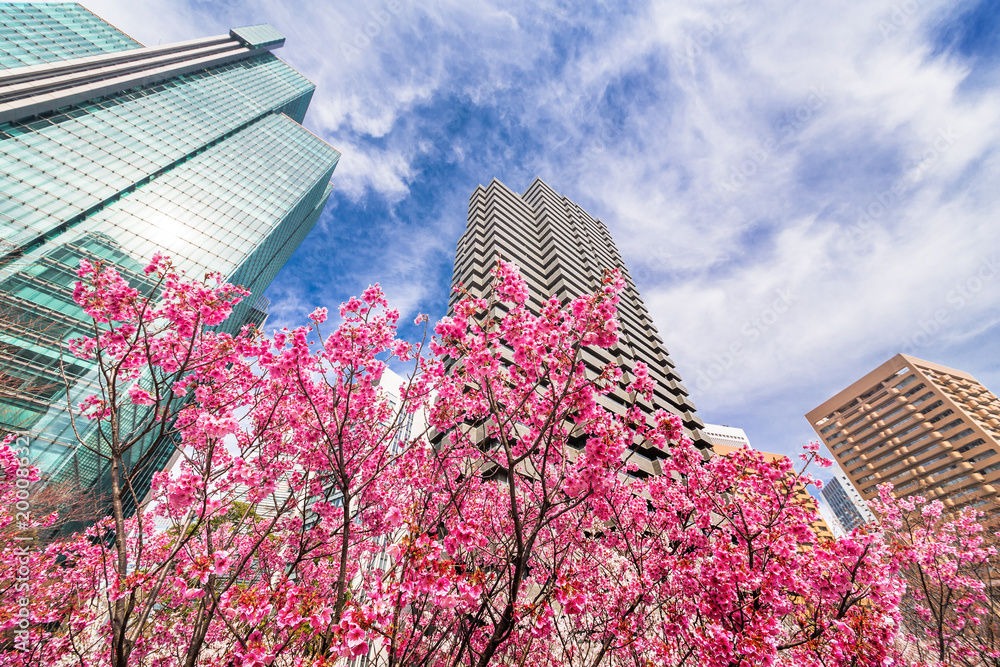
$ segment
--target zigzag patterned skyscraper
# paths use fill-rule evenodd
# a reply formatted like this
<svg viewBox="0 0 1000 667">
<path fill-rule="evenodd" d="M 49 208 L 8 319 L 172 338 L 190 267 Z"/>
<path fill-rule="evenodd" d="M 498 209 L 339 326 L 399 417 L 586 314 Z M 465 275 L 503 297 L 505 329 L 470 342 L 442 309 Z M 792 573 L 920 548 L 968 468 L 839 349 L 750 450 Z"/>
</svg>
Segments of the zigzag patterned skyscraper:
<svg viewBox="0 0 1000 667">
<path fill-rule="evenodd" d="M 661 407 L 681 417 L 687 434 L 701 448 L 710 449 L 711 445 L 701 433 L 702 422 L 695 414 L 695 408 L 605 224 L 591 216 L 578 205 L 555 191 L 539 178 L 520 196 L 495 179 L 487 186 L 478 186 L 470 198 L 467 230 L 458 241 L 453 281 L 474 294 L 483 294 L 489 287 L 492 269 L 499 256 L 518 265 L 530 289 L 532 306 L 536 307 L 553 295 L 564 301 L 599 290 L 604 269 L 620 269 L 626 284 L 619 306 L 620 342 L 613 351 L 590 348 L 585 351 L 584 361 L 594 366 L 614 361 L 625 372 L 624 381 L 637 361 L 645 362 L 656 385 L 653 404 L 642 404 L 647 413 Z M 640 473 L 657 474 L 661 471 L 656 460 L 664 455 L 658 449 L 638 449 Z M 623 413 L 630 397 L 623 386 L 600 400 L 604 406 L 617 413 Z M 458 292 L 453 292 L 451 307 L 461 298 Z"/>
</svg>

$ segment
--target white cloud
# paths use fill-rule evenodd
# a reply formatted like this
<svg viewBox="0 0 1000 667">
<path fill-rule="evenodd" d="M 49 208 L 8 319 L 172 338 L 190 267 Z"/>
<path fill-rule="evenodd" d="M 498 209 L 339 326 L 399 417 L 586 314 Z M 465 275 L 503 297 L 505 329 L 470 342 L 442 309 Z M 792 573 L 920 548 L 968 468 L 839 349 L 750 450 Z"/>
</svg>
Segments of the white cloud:
<svg viewBox="0 0 1000 667">
<path fill-rule="evenodd" d="M 1000 227 L 996 226 L 1000 97 L 995 87 L 966 88 L 971 63 L 935 51 L 928 35 L 956 5 L 944 1 L 850 0 L 830 5 L 785 1 L 667 2 L 623 10 L 607 5 L 468 2 L 402 3 L 392 12 L 391 2 L 199 4 L 183 18 L 163 0 L 154 5 L 93 0 L 85 4 L 148 43 L 161 34 L 165 41 L 225 30 L 251 13 L 285 31 L 289 42 L 280 54 L 319 85 L 307 124 L 345 152 L 335 177 L 342 193 L 356 202 L 373 195 L 398 204 L 424 185 L 421 165 L 438 151 L 457 164 L 475 164 L 487 150 L 518 179 L 539 175 L 608 224 L 701 411 L 712 422 L 737 413 L 759 422 L 800 415 L 896 352 L 941 308 L 948 320 L 917 353 L 968 359 L 996 324 L 1000 275 L 985 283 L 958 307 L 950 297 L 1000 245 Z M 466 209 L 451 192 L 454 221 L 434 220 L 382 263 L 387 291 L 406 308 L 432 296 L 416 281 L 450 253 Z M 414 116 L 426 106 L 458 98 L 496 110 L 497 122 L 526 129 L 528 146 L 484 126 L 482 136 L 442 146 Z M 699 389 L 696 379 L 736 342 L 743 346 L 729 368 Z M 781 290 L 795 299 L 766 329 L 759 325 Z M 485 182 L 501 173 L 475 173 L 470 183 Z M 788 431 L 801 439 L 801 419 Z"/>
<path fill-rule="evenodd" d="M 355 200 L 361 199 L 371 188 L 394 203 L 409 193 L 408 182 L 413 176 L 410 156 L 402 151 L 367 148 L 348 142 L 336 146 L 343 154 L 335 173 L 334 181 L 342 193 Z"/>
<path fill-rule="evenodd" d="M 853 380 L 907 344 L 939 310 L 948 318 L 928 345 L 910 351 L 932 353 L 955 343 L 980 344 L 997 321 L 1000 275 L 957 308 L 947 296 L 1000 246 L 1000 229 L 993 222 L 996 198 L 999 98 L 995 90 L 964 94 L 960 88 L 970 72 L 968 63 L 932 54 L 926 21 L 938 20 L 946 3 L 927 4 L 884 38 L 878 26 L 898 3 L 841 3 L 826 15 L 813 3 L 742 3 L 740 13 L 705 41 L 708 47 L 688 60 L 689 46 L 724 8 L 652 10 L 646 20 L 631 22 L 610 38 L 617 48 L 579 60 L 575 81 L 579 104 L 588 104 L 626 69 L 651 56 L 666 56 L 676 66 L 668 68 L 663 107 L 637 111 L 616 143 L 600 141 L 589 168 L 561 169 L 556 161 L 539 165 L 556 173 L 567 196 L 587 198 L 592 212 L 609 222 L 677 362 L 704 416 L 745 412 L 757 405 L 766 416 L 769 400 L 788 400 L 789 388 L 799 387 L 799 414 L 827 398 L 829 378 L 841 377 L 845 363 Z M 771 309 L 779 289 L 791 290 L 796 301 L 767 328 L 753 324 Z M 847 234 L 858 221 L 858 209 L 879 201 L 888 202 L 854 238 Z M 716 379 L 698 384 L 700 373 L 728 364 Z M 732 171 L 745 165 L 746 179 L 731 180 Z M 884 194 L 900 178 L 901 193 Z"/>
</svg>

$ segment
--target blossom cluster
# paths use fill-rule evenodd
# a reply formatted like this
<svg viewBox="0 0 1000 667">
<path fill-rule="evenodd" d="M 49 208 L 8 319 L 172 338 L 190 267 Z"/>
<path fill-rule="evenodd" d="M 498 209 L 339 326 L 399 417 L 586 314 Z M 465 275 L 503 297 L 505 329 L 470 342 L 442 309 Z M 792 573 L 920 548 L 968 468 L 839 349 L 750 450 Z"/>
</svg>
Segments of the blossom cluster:
<svg viewBox="0 0 1000 667">
<path fill-rule="evenodd" d="M 106 383 L 78 409 L 108 435 L 107 463 L 115 472 L 109 516 L 72 537 L 51 537 L 31 551 L 30 569 L 37 582 L 30 609 L 30 653 L 4 653 L 4 664 L 332 666 L 365 657 L 372 665 L 858 665 L 907 665 L 902 610 L 908 573 L 916 566 L 942 585 L 971 591 L 938 635 L 914 641 L 955 640 L 988 603 L 966 570 L 988 556 L 972 511 L 955 520 L 943 517 L 940 504 L 896 500 L 886 492 L 877 508 L 884 523 L 837 540 L 818 539 L 809 526 L 817 517 L 796 491 L 815 481 L 787 460 L 769 460 L 748 449 L 710 458 L 687 438 L 680 417 L 655 405 L 655 382 L 643 363 L 596 365 L 587 349 L 617 349 L 621 276 L 610 271 L 592 293 L 567 302 L 535 298 L 513 264 L 499 262 L 487 293 L 461 292 L 450 316 L 438 321 L 426 346 L 402 342 L 395 331 L 400 317 L 376 284 L 335 311 L 317 307 L 302 326 L 265 335 L 250 327 L 233 336 L 216 330 L 248 292 L 211 275 L 197 282 L 178 275 L 168 258 L 155 256 L 146 273 L 158 282 L 155 294 L 140 294 L 111 267 L 82 261 L 74 298 L 94 321 L 96 334 L 69 342 L 70 352 L 99 366 Z M 179 465 L 154 477 L 152 501 L 128 516 L 123 502 L 132 481 L 131 450 L 151 432 L 177 447 Z M 389 364 L 413 364 L 414 372 L 392 401 L 381 380 Z M 14 489 L 10 447 L 0 447 L 0 497 Z M 663 473 L 647 477 L 634 465 L 639 452 L 655 455 Z M 20 623 L 13 599 L 0 603 L 0 630 Z M 803 451 L 805 464 L 829 465 L 814 442 Z M 930 523 L 902 539 L 908 516 L 916 512 Z M 623 387 L 632 403 L 612 409 L 606 395 Z M 932 619 L 931 602 L 916 597 L 917 617 Z M 12 517 L 0 508 L 0 532 L 10 541 Z M 403 431 L 415 414 L 426 429 Z"/>
</svg>

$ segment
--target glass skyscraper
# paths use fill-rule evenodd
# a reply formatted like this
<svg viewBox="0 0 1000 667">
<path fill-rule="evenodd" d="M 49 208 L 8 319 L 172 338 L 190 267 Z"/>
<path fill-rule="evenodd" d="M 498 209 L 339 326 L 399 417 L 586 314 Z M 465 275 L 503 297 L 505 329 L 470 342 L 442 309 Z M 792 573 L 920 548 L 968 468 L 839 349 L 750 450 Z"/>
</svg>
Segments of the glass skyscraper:
<svg viewBox="0 0 1000 667">
<path fill-rule="evenodd" d="M 101 462 L 78 447 L 65 406 L 94 391 L 93 368 L 60 352 L 66 339 L 86 333 L 85 315 L 72 301 L 72 287 L 80 258 L 113 262 L 135 287 L 149 287 L 141 269 L 155 252 L 162 251 L 191 277 L 213 270 L 254 292 L 224 325 L 229 331 L 264 318 L 267 303 L 259 297 L 316 223 L 331 191 L 330 179 L 341 154 L 301 126 L 315 86 L 270 52 L 284 44 L 283 36 L 267 24 L 235 29 L 226 35 L 146 48 L 77 4 L 0 3 L 0 432 L 27 431 L 30 437 L 32 456 L 45 473 L 91 487 L 102 477 Z M 154 441 L 146 444 L 148 476 L 164 465 L 172 447 Z"/>
</svg>

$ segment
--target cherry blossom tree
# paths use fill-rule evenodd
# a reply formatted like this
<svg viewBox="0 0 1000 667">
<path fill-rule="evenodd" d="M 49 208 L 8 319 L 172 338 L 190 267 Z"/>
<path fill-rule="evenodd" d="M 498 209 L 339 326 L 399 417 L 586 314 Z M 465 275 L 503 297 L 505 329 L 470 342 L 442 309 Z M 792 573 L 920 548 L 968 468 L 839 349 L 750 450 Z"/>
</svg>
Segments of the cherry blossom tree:
<svg viewBox="0 0 1000 667">
<path fill-rule="evenodd" d="M 916 495 L 898 499 L 892 496 L 892 485 L 886 484 L 879 487 L 879 496 L 873 504 L 887 538 L 894 542 L 905 565 L 902 573 L 910 592 L 901 606 L 907 654 L 922 662 L 951 666 L 972 667 L 1000 665 L 1000 617 L 996 599 L 1000 561 L 997 535 L 987 530 L 984 514 L 971 506 L 946 514 L 943 502 Z"/>
<path fill-rule="evenodd" d="M 451 316 L 438 321 L 425 345 L 397 338 L 398 317 L 377 285 L 341 306 L 336 326 L 319 307 L 303 326 L 266 336 L 251 327 L 231 336 L 218 329 L 247 292 L 212 275 L 196 281 L 179 275 L 167 258 L 156 256 L 146 270 L 156 289 L 142 295 L 109 266 L 82 261 L 74 298 L 94 322 L 92 335 L 69 342 L 69 350 L 97 367 L 100 391 L 73 408 L 92 424 L 79 432 L 80 447 L 104 459 L 109 470 L 109 514 L 81 533 L 16 551 L 11 528 L 2 557 L 13 571 L 1 583 L 14 591 L 20 558 L 25 558 L 31 583 L 23 599 L 7 592 L 0 606 L 0 628 L 20 634 L 0 662 L 19 665 L 411 666 L 562 665 L 907 665 L 896 645 L 907 572 L 928 550 L 884 533 L 859 531 L 840 541 L 818 541 L 808 526 L 816 513 L 797 500 L 796 487 L 814 480 L 787 460 L 769 461 L 749 450 L 710 459 L 684 436 L 678 416 L 651 408 L 652 383 L 643 364 L 626 369 L 584 361 L 586 347 L 615 347 L 620 276 L 609 272 L 594 295 L 533 305 L 515 266 L 499 262 L 488 295 L 461 294 Z M 0 493 L 6 501 L 39 478 L 8 442 L 0 451 Z M 179 465 L 154 477 L 150 500 L 136 491 L 145 464 L 164 446 L 177 447 Z M 414 371 L 394 406 L 379 383 L 388 364 L 412 364 Z M 663 474 L 644 478 L 631 460 L 638 445 L 663 451 Z M 624 384 L 632 402 L 613 411 L 602 407 L 601 396 Z M 399 425 L 420 412 L 428 428 L 403 437 Z M 826 464 L 814 443 L 806 449 L 803 465 Z M 929 545 L 952 537 L 934 529 L 922 536 Z M 13 525 L 10 507 L 0 509 L 0 529 Z M 971 603 L 955 612 L 963 618 L 977 612 Z M 953 554 L 976 547 L 965 540 Z"/>
</svg>

